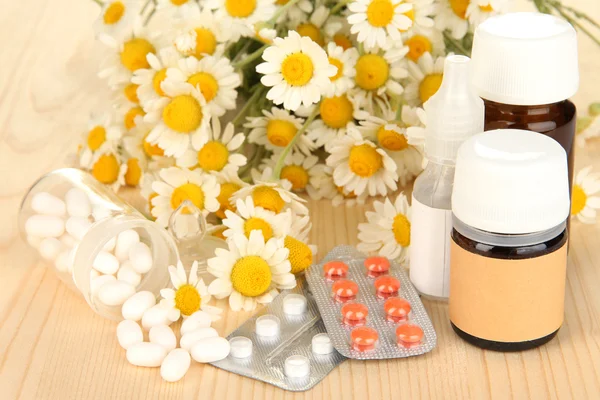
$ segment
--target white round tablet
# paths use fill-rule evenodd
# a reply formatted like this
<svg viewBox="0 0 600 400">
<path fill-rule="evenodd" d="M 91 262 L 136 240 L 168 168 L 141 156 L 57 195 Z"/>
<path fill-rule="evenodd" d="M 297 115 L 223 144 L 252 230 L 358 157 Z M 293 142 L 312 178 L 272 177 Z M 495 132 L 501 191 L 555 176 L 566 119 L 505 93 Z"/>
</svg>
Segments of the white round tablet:
<svg viewBox="0 0 600 400">
<path fill-rule="evenodd" d="M 307 309 L 307 301 L 305 297 L 299 294 L 289 294 L 284 297 L 283 303 L 283 309 L 285 314 L 290 315 L 301 315 L 305 313 Z"/>
<path fill-rule="evenodd" d="M 294 355 L 289 357 L 285 361 L 284 368 L 284 372 L 287 377 L 294 378 L 300 378 L 307 377 L 310 372 L 310 364 L 309 359 L 303 356 L 299 355 Z"/>
<path fill-rule="evenodd" d="M 332 353 L 334 349 L 328 334 L 324 333 L 316 334 L 312 339 L 312 349 L 313 353 L 321 355 L 326 355 Z"/>
<path fill-rule="evenodd" d="M 253 343 L 249 338 L 241 336 L 237 336 L 239 337 L 234 337 L 229 340 L 230 346 L 230 355 L 235 358 L 245 358 L 249 357 L 252 353 L 253 347 Z"/>
<path fill-rule="evenodd" d="M 273 315 L 264 315 L 256 319 L 256 327 L 255 325 L 256 334 L 260 336 L 269 337 L 277 336 L 280 331 L 280 319 Z"/>
</svg>

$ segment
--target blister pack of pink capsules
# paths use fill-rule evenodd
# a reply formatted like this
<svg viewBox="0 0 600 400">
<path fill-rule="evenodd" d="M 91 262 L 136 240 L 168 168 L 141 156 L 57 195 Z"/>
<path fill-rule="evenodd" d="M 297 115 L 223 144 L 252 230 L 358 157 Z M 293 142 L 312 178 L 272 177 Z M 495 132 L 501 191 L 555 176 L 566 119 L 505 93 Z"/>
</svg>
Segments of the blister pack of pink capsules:
<svg viewBox="0 0 600 400">
<path fill-rule="evenodd" d="M 321 263 L 311 266 L 305 275 L 334 348 L 343 356 L 354 359 L 385 359 L 409 357 L 423 354 L 432 350 L 436 345 L 436 334 L 430 319 L 420 299 L 419 295 L 401 266 L 382 257 L 367 257 L 350 246 L 338 246 L 329 253 Z"/>
</svg>

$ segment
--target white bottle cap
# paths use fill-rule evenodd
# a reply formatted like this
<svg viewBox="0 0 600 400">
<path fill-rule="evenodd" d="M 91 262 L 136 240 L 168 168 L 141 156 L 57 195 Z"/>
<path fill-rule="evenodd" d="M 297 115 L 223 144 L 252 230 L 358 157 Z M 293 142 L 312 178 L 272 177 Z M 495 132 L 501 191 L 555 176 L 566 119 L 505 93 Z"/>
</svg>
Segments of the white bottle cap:
<svg viewBox="0 0 600 400">
<path fill-rule="evenodd" d="M 260 336 L 267 337 L 273 337 L 278 335 L 280 331 L 280 319 L 273 315 L 264 315 L 257 318 L 255 325 L 256 334 Z"/>
<path fill-rule="evenodd" d="M 452 210 L 456 218 L 467 225 L 487 232 L 507 234 L 522 234 L 538 232 L 553 228 L 563 223 L 568 217 L 570 208 L 567 157 L 564 149 L 553 139 L 545 135 L 529 131 L 512 129 L 490 131 L 476 135 L 465 142 L 458 151 L 452 197 Z"/>
<path fill-rule="evenodd" d="M 330 337 L 325 333 L 321 333 L 313 336 L 311 344 L 312 352 L 319 355 L 327 355 L 333 352 L 334 349 Z"/>
<path fill-rule="evenodd" d="M 305 357 L 300 355 L 292 355 L 285 360 L 284 367 L 284 372 L 287 377 L 294 378 L 302 378 L 308 376 L 310 372 L 310 364 L 309 359 Z"/>
<path fill-rule="evenodd" d="M 237 358 L 246 358 L 251 355 L 253 350 L 253 346 L 252 342 L 249 338 L 241 336 L 231 338 L 229 341 L 230 347 L 230 353 L 232 357 Z"/>
<path fill-rule="evenodd" d="M 503 104 L 520 105 L 538 105 L 555 103 L 567 99 L 576 93 L 579 83 L 577 44 L 576 32 L 572 26 L 564 20 L 550 15 L 538 13 L 510 13 L 490 18 L 478 26 L 475 32 L 472 52 L 473 66 L 473 82 L 475 89 L 482 98 Z"/>
<path fill-rule="evenodd" d="M 307 301 L 305 297 L 299 294 L 287 294 L 283 300 L 283 310 L 285 314 L 290 315 L 301 315 L 305 313 L 307 309 Z"/>
<path fill-rule="evenodd" d="M 423 105 L 427 115 L 427 121 L 424 150 L 428 159 L 443 163 L 454 163 L 458 149 L 463 141 L 475 134 L 484 131 L 484 106 L 483 102 L 472 88 L 470 80 L 471 75 L 470 60 L 467 56 L 453 55 L 446 58 L 442 83 L 438 91 Z"/>
</svg>

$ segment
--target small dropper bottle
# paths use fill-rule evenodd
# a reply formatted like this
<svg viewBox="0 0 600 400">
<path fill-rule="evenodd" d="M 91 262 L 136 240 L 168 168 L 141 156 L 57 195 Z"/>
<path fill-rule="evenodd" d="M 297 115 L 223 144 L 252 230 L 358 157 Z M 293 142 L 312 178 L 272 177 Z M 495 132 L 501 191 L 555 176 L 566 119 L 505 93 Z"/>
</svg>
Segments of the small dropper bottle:
<svg viewBox="0 0 600 400">
<path fill-rule="evenodd" d="M 427 122 L 424 150 L 428 163 L 425 169 L 415 181 L 412 198 L 412 212 L 410 258 L 410 279 L 418 291 L 423 295 L 432 299 L 447 300 L 449 296 L 450 235 L 452 228 L 452 213 L 451 200 L 457 152 L 460 145 L 468 138 L 484 130 L 484 104 L 472 88 L 470 82 L 470 60 L 467 56 L 453 55 L 446 58 L 442 83 L 438 91 L 423 105 L 427 115 Z"/>
</svg>

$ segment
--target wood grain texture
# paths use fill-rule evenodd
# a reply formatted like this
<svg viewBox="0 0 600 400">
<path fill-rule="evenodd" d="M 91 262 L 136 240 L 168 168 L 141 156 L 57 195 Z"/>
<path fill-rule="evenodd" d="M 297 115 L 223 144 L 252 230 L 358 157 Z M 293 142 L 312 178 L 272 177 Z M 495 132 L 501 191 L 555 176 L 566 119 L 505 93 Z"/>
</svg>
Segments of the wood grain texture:
<svg viewBox="0 0 600 400">
<path fill-rule="evenodd" d="M 31 183 L 43 173 L 63 165 L 66 154 L 73 150 L 89 113 L 107 102 L 105 85 L 94 74 L 102 55 L 99 46 L 94 44 L 91 26 L 98 10 L 91 1 L 79 0 L 0 0 L 0 210 L 0 399 L 202 399 L 307 398 L 364 399 L 399 398 L 403 399 L 496 398 L 572 399 L 600 398 L 600 227 L 573 223 L 566 298 L 566 321 L 557 338 L 547 345 L 524 353 L 505 354 L 482 351 L 458 339 L 450 329 L 446 304 L 424 302 L 438 334 L 439 346 L 429 354 L 414 358 L 376 362 L 348 361 L 333 371 L 324 381 L 308 392 L 295 394 L 211 367 L 194 364 L 184 380 L 176 384 L 162 382 L 158 369 L 135 368 L 126 362 L 124 352 L 117 344 L 114 323 L 96 316 L 82 299 L 59 281 L 52 270 L 45 267 L 18 237 L 16 218 L 20 200 Z M 357 224 L 363 221 L 366 207 L 332 208 L 327 202 L 310 202 L 313 222 L 312 241 L 319 246 L 321 257 L 337 244 L 356 244 Z M 585 37 L 580 40 L 582 87 L 574 99 L 582 111 L 590 101 L 600 99 L 597 75 L 600 65 L 600 51 Z M 592 163 L 600 170 L 600 140 L 578 150 L 577 168 Z M 250 315 L 243 313 L 227 313 L 215 327 L 223 334 L 232 331 Z M 565 0 L 567 4 L 584 8 L 600 20 L 600 3 L 596 0 Z M 527 8 L 525 0 L 520 0 L 519 8 Z"/>
</svg>

